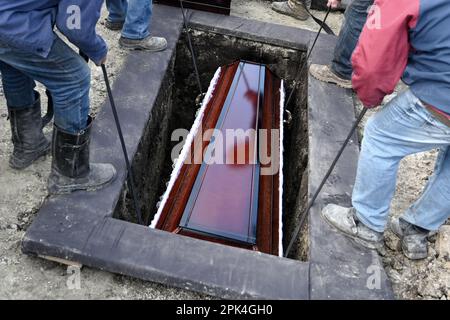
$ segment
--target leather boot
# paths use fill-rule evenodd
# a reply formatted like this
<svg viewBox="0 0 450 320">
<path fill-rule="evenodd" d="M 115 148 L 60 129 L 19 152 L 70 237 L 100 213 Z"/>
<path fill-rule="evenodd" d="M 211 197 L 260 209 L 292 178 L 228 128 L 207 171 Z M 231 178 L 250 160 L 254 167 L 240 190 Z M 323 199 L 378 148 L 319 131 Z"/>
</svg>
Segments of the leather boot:
<svg viewBox="0 0 450 320">
<path fill-rule="evenodd" d="M 41 108 L 40 97 L 39 93 L 35 91 L 35 101 L 33 105 L 22 108 L 8 108 L 8 111 L 12 134 L 12 140 L 14 147 L 13 153 L 10 158 L 9 163 L 11 168 L 20 170 L 25 169 L 41 157 L 49 153 L 51 148 L 50 141 L 44 136 L 42 128 Z"/>
<path fill-rule="evenodd" d="M 103 188 L 112 182 L 116 176 L 116 171 L 113 165 L 101 163 L 90 163 L 89 156 L 90 135 L 92 124 L 92 118 L 89 116 L 88 125 L 86 129 L 77 134 L 73 134 L 66 132 L 55 126 L 53 131 L 52 152 L 53 157 L 52 162 L 51 172 L 48 183 L 48 189 L 50 194 L 65 194 L 80 190 L 93 191 Z"/>
</svg>

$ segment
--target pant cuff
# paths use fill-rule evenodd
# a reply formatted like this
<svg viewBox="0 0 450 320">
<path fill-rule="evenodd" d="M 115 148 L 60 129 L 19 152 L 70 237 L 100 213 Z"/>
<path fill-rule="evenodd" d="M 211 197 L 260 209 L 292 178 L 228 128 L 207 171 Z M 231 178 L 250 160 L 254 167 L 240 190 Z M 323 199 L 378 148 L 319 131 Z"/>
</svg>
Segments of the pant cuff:
<svg viewBox="0 0 450 320">
<path fill-rule="evenodd" d="M 339 77 L 346 80 L 351 80 L 351 75 L 349 76 L 344 75 L 336 70 L 335 64 L 333 64 L 335 63 L 331 64 L 331 71 L 334 73 Z"/>
<path fill-rule="evenodd" d="M 366 219 L 359 211 L 355 210 L 356 212 L 356 216 L 360 222 L 364 224 L 367 228 L 371 229 L 377 232 L 383 233 L 385 228 L 383 227 L 379 227 L 375 226 Z"/>
<path fill-rule="evenodd" d="M 431 226 L 424 225 L 419 223 L 414 219 L 412 217 L 409 213 L 409 211 L 406 211 L 405 213 L 400 216 L 400 218 L 412 225 L 416 226 L 429 231 L 439 231 L 432 228 L 429 227 Z"/>
<path fill-rule="evenodd" d="M 148 32 L 142 35 L 131 34 L 124 32 L 121 33 L 122 37 L 125 38 L 133 40 L 142 40 L 146 38 L 150 35 L 150 32 Z"/>
</svg>

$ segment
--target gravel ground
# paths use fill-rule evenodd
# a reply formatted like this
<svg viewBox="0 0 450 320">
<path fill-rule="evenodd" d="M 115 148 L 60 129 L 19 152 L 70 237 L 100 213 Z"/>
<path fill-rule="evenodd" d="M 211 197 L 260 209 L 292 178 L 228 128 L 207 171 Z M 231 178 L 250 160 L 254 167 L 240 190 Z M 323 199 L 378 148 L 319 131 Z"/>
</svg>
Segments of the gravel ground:
<svg viewBox="0 0 450 320">
<path fill-rule="evenodd" d="M 0 282 L 0 299 L 210 299 L 205 296 L 88 268 L 82 268 L 80 289 L 69 289 L 68 283 L 72 279 L 68 273 L 67 268 L 55 263 L 23 255 L 20 250 L 21 240 L 47 195 L 46 188 L 46 181 L 50 168 L 50 158 L 43 160 L 20 172 L 12 170 L 8 167 L 8 158 L 12 151 L 12 145 L 10 141 L 10 129 L 3 93 L 0 86 L 0 185 L 2 189 L 0 196 L 0 274 L 3 278 Z M 449 296 L 450 282 L 450 263 L 436 259 L 432 248 L 429 259 L 422 262 L 409 262 L 397 249 L 395 237 L 387 233 L 389 248 L 384 259 L 388 272 L 394 284 L 396 295 L 400 298 L 428 298 L 441 299 Z M 428 176 L 432 173 L 436 152 L 412 156 L 402 163 L 397 193 L 393 205 L 393 214 L 399 214 L 419 195 Z M 300 22 L 292 18 L 280 15 L 270 10 L 268 1 L 233 0 L 232 15 L 313 30 L 318 29 L 313 21 Z M 113 80 L 119 72 L 126 53 L 117 47 L 118 34 L 107 30 L 100 24 L 98 28 L 99 32 L 110 45 L 108 68 Z M 92 78 L 93 82 L 91 92 L 92 110 L 95 114 L 106 97 L 106 91 L 101 76 L 101 70 L 92 65 Z M 342 22 L 342 13 L 331 13 L 328 22 L 337 33 Z M 323 13 L 317 12 L 317 16 L 323 17 Z M 37 87 L 42 94 L 42 87 Z M 43 105 L 47 104 L 44 98 Z"/>
</svg>

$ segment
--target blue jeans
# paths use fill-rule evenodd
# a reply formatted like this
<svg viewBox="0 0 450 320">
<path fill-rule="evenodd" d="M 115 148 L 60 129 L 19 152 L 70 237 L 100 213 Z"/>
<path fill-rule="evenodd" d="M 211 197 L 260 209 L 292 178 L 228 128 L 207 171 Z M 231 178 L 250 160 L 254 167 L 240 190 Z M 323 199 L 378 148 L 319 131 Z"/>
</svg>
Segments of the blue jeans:
<svg viewBox="0 0 450 320">
<path fill-rule="evenodd" d="M 331 68 L 334 73 L 347 80 L 351 80 L 353 68 L 352 69 L 351 57 L 355 49 L 362 31 L 367 19 L 369 7 L 373 5 L 374 0 L 353 0 L 346 10 L 345 15 L 345 21 L 341 29 L 334 52 L 334 58 L 331 65 Z"/>
<path fill-rule="evenodd" d="M 111 22 L 125 22 L 122 31 L 122 36 L 125 38 L 137 40 L 144 39 L 150 34 L 149 30 L 152 14 L 152 0 L 106 0 L 106 5 L 109 12 L 108 20 Z"/>
<path fill-rule="evenodd" d="M 430 179 L 421 197 L 403 214 L 402 218 L 410 223 L 431 231 L 437 230 L 450 216 L 450 128 L 435 118 L 429 111 L 424 108 L 422 103 L 409 89 L 398 96 L 371 118 L 366 125 L 352 201 L 358 217 L 364 224 L 375 231 L 382 232 L 385 228 L 387 222 L 391 201 L 395 192 L 397 175 L 400 161 L 408 155 L 439 148 L 440 150 L 434 174 Z"/>
<path fill-rule="evenodd" d="M 89 109 L 90 69 L 84 60 L 66 44 L 57 37 L 47 58 L 19 50 L 0 43 L 0 71 L 2 75 L 2 81 L 8 108 L 12 109 L 32 106 L 35 100 L 33 89 L 36 87 L 35 81 L 40 82 L 51 92 L 54 104 L 55 123 L 59 128 L 71 133 L 77 133 L 86 127 Z"/>
</svg>

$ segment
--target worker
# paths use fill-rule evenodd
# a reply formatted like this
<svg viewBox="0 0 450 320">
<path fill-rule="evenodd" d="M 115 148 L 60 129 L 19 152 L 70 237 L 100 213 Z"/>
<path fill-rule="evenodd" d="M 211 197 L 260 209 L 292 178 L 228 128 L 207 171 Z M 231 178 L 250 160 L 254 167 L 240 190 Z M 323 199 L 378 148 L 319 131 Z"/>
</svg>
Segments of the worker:
<svg viewBox="0 0 450 320">
<path fill-rule="evenodd" d="M 356 46 L 361 32 L 366 22 L 369 9 L 373 4 L 374 0 L 354 0 L 347 8 L 345 12 L 345 21 L 340 31 L 334 51 L 334 57 L 331 65 L 325 65 L 311 64 L 310 69 L 311 75 L 318 80 L 334 84 L 344 88 L 351 89 L 352 85 L 351 81 L 352 71 L 351 57 Z M 341 0 L 328 0 L 328 7 L 337 8 L 341 5 Z"/>
<path fill-rule="evenodd" d="M 15 169 L 24 169 L 48 153 L 52 149 L 52 163 L 48 186 L 51 194 L 69 193 L 76 190 L 95 190 L 110 183 L 116 175 L 115 169 L 111 164 L 89 163 L 89 149 L 92 119 L 89 115 L 90 70 L 86 62 L 55 33 L 54 26 L 98 65 L 105 63 L 107 55 L 107 46 L 101 37 L 96 34 L 95 27 L 100 15 L 103 0 L 80 0 L 75 2 L 71 0 L 0 0 L 0 68 L 11 128 L 14 148 L 10 161 L 10 166 Z M 52 145 L 43 134 L 39 93 L 34 90 L 36 85 L 35 81 L 42 83 L 52 94 L 55 114 Z"/>
<path fill-rule="evenodd" d="M 428 247 L 427 237 L 438 230 L 450 216 L 450 29 L 450 2 L 446 0 L 375 0 L 380 21 L 377 29 L 366 25 L 352 58 L 353 68 L 353 87 L 366 108 L 378 107 L 386 95 L 391 94 L 402 76 L 408 86 L 407 90 L 399 94 L 381 110 L 369 119 L 365 129 L 352 198 L 352 208 L 346 208 L 332 204 L 325 207 L 321 213 L 329 223 L 348 236 L 369 248 L 377 248 L 382 245 L 383 233 L 387 225 L 401 240 L 403 252 L 409 259 L 422 259 L 427 257 Z M 435 170 L 420 198 L 399 217 L 387 222 L 391 203 L 396 187 L 396 179 L 400 162 L 405 156 L 439 148 Z"/>
<path fill-rule="evenodd" d="M 152 14 L 152 0 L 106 0 L 106 4 L 109 14 L 105 22 L 105 26 L 109 29 L 115 31 L 121 30 L 121 36 L 119 40 L 119 43 L 121 47 L 132 50 L 145 50 L 155 52 L 165 50 L 167 47 L 167 42 L 165 38 L 152 36 L 150 34 L 150 26 Z"/>
<path fill-rule="evenodd" d="M 305 21 L 309 18 L 309 14 L 307 10 L 307 4 L 305 0 L 287 0 L 289 1 L 273 2 L 271 8 L 276 12 L 293 17 L 301 21 Z"/>
</svg>

